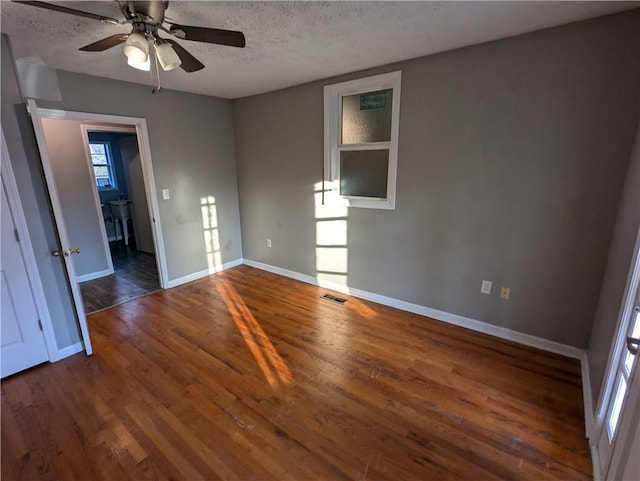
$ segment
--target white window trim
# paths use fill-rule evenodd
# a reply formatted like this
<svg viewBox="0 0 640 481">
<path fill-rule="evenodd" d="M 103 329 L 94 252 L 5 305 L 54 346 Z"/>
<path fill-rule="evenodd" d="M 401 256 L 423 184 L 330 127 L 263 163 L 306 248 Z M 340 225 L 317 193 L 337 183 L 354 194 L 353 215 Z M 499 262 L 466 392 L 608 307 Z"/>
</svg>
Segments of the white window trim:
<svg viewBox="0 0 640 481">
<path fill-rule="evenodd" d="M 324 87 L 324 157 L 325 203 L 342 206 L 394 210 L 395 205 L 400 109 L 401 87 L 401 70 L 389 73 L 330 85 Z M 393 96 L 391 126 L 391 137 L 389 142 L 382 142 L 359 144 L 340 145 L 340 133 L 342 129 L 341 98 L 345 96 L 381 90 L 393 89 Z M 388 148 L 389 154 L 387 185 L 387 198 L 382 199 L 361 197 L 341 196 L 338 189 L 339 183 L 339 150 L 379 150 Z"/>
<path fill-rule="evenodd" d="M 115 191 L 119 190 L 118 182 L 113 164 L 113 158 L 111 150 L 111 143 L 108 141 L 94 141 L 88 140 L 87 145 L 89 149 L 89 157 L 91 168 L 93 174 L 93 181 L 98 191 L 102 192 Z M 106 166 L 109 170 L 112 183 L 112 187 L 101 187 L 97 185 L 94 168 L 96 166 Z M 105 148 L 105 155 L 107 159 L 107 163 L 101 164 L 94 164 L 92 158 L 90 146 L 92 144 L 102 144 Z"/>
</svg>

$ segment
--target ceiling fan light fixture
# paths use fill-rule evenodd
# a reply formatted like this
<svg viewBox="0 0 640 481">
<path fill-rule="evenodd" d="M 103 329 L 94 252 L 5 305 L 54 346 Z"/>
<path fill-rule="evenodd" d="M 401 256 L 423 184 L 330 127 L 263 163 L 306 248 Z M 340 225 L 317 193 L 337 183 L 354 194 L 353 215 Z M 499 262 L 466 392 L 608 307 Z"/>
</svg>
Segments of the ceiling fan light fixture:
<svg viewBox="0 0 640 481">
<path fill-rule="evenodd" d="M 134 66 L 132 63 L 139 64 L 143 64 L 149 61 L 149 48 L 147 39 L 143 34 L 136 32 L 132 32 L 128 37 L 125 43 L 123 50 L 128 60 L 129 65 Z"/>
<path fill-rule="evenodd" d="M 135 1 L 117 0 L 125 19 L 121 20 L 42 1 L 14 1 L 42 9 L 84 17 L 114 25 L 131 25 L 131 33 L 117 33 L 79 48 L 82 52 L 102 52 L 121 44 L 129 66 L 150 72 L 150 56 L 155 54 L 156 71 L 160 70 L 158 64 L 166 71 L 172 70 L 178 67 L 188 73 L 201 70 L 206 67 L 187 50 L 172 39 L 163 39 L 158 36 L 159 31 L 184 40 L 243 48 L 247 45 L 243 32 L 231 30 L 175 24 L 165 15 L 169 0 L 157 0 Z M 150 41 L 154 41 L 155 51 L 151 53 Z"/>
<path fill-rule="evenodd" d="M 156 54 L 158 60 L 160 64 L 164 71 L 170 71 L 180 66 L 182 62 L 170 43 L 165 42 L 155 44 Z"/>
<path fill-rule="evenodd" d="M 142 62 L 137 62 L 129 58 L 128 59 L 127 61 L 128 65 L 139 70 L 148 71 L 150 71 L 150 56 L 147 56 L 147 57 L 146 61 Z"/>
</svg>

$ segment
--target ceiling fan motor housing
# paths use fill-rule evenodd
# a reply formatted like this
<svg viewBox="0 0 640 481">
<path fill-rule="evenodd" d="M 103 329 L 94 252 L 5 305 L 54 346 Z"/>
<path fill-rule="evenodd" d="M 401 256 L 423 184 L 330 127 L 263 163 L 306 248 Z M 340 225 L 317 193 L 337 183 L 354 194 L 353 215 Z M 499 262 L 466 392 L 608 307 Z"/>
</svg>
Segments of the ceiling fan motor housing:
<svg viewBox="0 0 640 481">
<path fill-rule="evenodd" d="M 169 2 L 167 1 L 129 1 L 127 4 L 129 12 L 132 16 L 140 15 L 143 16 L 146 22 L 158 25 L 162 24 L 164 20 L 165 12 Z"/>
</svg>

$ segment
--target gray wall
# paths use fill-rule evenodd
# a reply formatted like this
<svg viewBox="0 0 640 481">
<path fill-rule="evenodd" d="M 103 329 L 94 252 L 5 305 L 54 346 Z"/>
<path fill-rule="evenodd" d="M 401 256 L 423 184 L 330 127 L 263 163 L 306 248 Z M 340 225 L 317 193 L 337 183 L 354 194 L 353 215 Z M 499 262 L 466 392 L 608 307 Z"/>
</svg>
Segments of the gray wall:
<svg viewBox="0 0 640 481">
<path fill-rule="evenodd" d="M 242 258 L 242 253 L 234 149 L 234 139 L 230 101 L 210 97 L 167 90 L 158 95 L 151 94 L 152 87 L 67 72 L 59 71 L 58 76 L 63 102 L 37 102 L 42 107 L 146 118 L 148 127 L 169 279 L 173 280 L 209 268 L 201 208 L 201 199 L 210 196 L 215 197 L 220 237 L 220 257 L 223 263 Z M 161 189 L 170 189 L 171 200 L 162 200 Z"/>
<path fill-rule="evenodd" d="M 71 246 L 80 248 L 80 254 L 72 256 L 77 276 L 84 276 L 109 269 L 108 258 L 100 225 L 103 221 L 102 213 L 96 204 L 95 191 L 87 158 L 86 143 L 82 129 L 82 122 L 70 120 L 42 119 L 48 155 L 54 174 L 56 186 Z"/>
<path fill-rule="evenodd" d="M 44 185 L 40 161 L 31 124 L 23 104 L 7 38 L 3 33 L 1 37 L 1 122 L 27 223 L 40 276 L 53 326 L 58 348 L 64 348 L 80 341 L 80 335 L 69 293 L 64 268 L 60 259 L 51 256 L 50 251 L 59 247 L 53 224 L 49 201 Z"/>
<path fill-rule="evenodd" d="M 148 206 L 139 150 L 136 136 L 123 136 L 120 140 L 118 149 L 121 153 L 123 169 L 129 185 L 128 196 L 127 198 L 133 202 L 130 205 L 135 236 L 137 250 L 149 253 L 154 253 L 154 247 L 152 229 Z"/>
<path fill-rule="evenodd" d="M 618 319 L 633 255 L 634 248 L 640 227 L 640 129 L 639 127 L 618 211 L 612 242 L 610 247 L 604 280 L 598 303 L 589 343 L 588 354 L 593 406 L 595 410 L 600 395 L 608 358 Z"/>
<path fill-rule="evenodd" d="M 640 82 L 640 31 L 637 11 L 578 23 L 235 101 L 233 106 L 244 257 L 309 275 L 316 276 L 315 229 L 313 189 L 322 178 L 323 148 L 323 85 L 398 69 L 403 71 L 396 211 L 348 209 L 348 285 L 582 348 L 586 347 L 600 289 L 617 206 L 633 142 L 640 106 L 637 87 Z M 494 291 L 489 297 L 479 292 L 482 279 L 494 281 Z M 511 300 L 499 300 L 499 286 L 511 287 Z M 272 238 L 273 248 L 265 247 L 265 238 Z"/>
</svg>

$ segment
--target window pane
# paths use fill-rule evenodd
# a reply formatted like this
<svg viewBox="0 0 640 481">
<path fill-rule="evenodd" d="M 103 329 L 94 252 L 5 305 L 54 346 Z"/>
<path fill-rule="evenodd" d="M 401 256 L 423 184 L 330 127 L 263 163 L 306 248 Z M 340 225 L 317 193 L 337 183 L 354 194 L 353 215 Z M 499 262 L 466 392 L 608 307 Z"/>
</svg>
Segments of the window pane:
<svg viewBox="0 0 640 481">
<path fill-rule="evenodd" d="M 103 177 L 109 178 L 109 170 L 107 166 L 94 166 L 94 171 L 96 178 L 100 178 Z"/>
<path fill-rule="evenodd" d="M 633 327 L 631 330 L 630 336 L 635 338 L 639 338 L 640 336 L 640 308 L 636 307 L 634 312 L 632 316 L 632 323 Z"/>
<path fill-rule="evenodd" d="M 619 378 L 612 407 L 607 424 L 608 430 L 609 441 L 612 441 L 616 431 L 619 419 L 621 413 L 622 405 L 627 389 L 627 382 L 621 374 Z"/>
<path fill-rule="evenodd" d="M 99 164 L 107 164 L 108 162 L 107 156 L 103 154 L 93 154 L 91 155 L 92 159 L 92 162 L 94 165 Z"/>
<path fill-rule="evenodd" d="M 387 198 L 387 192 L 388 166 L 389 154 L 388 149 L 380 150 L 346 151 L 340 151 L 340 195 L 345 196 L 352 196 L 376 198 Z"/>
<path fill-rule="evenodd" d="M 104 155 L 105 153 L 105 145 L 103 144 L 90 143 L 90 150 L 91 154 L 100 154 Z"/>
<path fill-rule="evenodd" d="M 630 375 L 634 360 L 635 356 L 631 354 L 627 349 L 626 351 L 624 365 L 624 369 L 628 377 Z"/>
<path fill-rule="evenodd" d="M 111 181 L 107 178 L 96 178 L 96 183 L 98 188 L 101 189 L 106 189 L 111 188 L 113 187 L 110 182 Z"/>
<path fill-rule="evenodd" d="M 386 142 L 391 140 L 391 123 L 392 111 L 393 89 L 351 95 L 342 97 L 342 144 L 353 144 L 371 142 Z"/>
<path fill-rule="evenodd" d="M 111 182 L 108 167 L 104 166 L 94 166 L 94 172 L 96 180 L 98 187 L 110 186 Z"/>
</svg>

